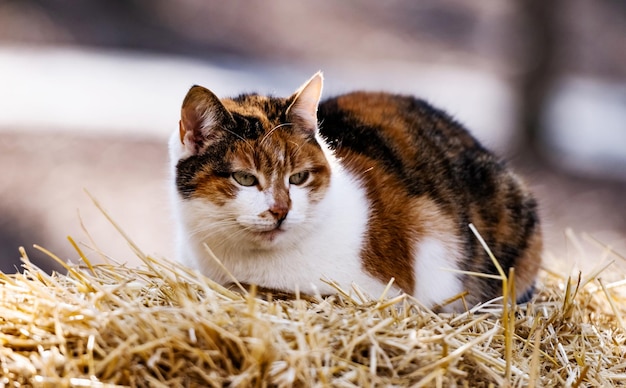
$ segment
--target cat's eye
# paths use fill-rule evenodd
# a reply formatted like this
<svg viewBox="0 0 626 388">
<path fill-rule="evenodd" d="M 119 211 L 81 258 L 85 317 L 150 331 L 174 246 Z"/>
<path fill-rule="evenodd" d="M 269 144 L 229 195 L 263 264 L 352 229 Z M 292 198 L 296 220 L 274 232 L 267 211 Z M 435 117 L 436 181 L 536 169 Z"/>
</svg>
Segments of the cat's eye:
<svg viewBox="0 0 626 388">
<path fill-rule="evenodd" d="M 252 174 L 242 171 L 238 171 L 233 173 L 232 172 L 232 176 L 235 181 L 239 184 L 246 187 L 255 185 L 258 182 L 256 177 Z"/>
<path fill-rule="evenodd" d="M 295 185 L 300 185 L 306 182 L 309 176 L 309 172 L 307 171 L 303 171 L 294 174 L 289 177 L 289 183 Z"/>
</svg>

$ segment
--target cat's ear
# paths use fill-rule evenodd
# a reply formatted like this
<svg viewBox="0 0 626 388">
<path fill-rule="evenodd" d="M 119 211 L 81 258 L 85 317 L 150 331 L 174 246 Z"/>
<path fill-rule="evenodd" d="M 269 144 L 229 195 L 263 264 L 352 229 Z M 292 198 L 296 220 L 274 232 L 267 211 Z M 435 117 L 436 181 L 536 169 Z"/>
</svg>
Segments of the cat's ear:
<svg viewBox="0 0 626 388">
<path fill-rule="evenodd" d="M 317 111 L 322 92 L 323 82 L 323 76 L 320 70 L 315 74 L 305 83 L 298 89 L 292 97 L 293 101 L 287 111 L 287 116 L 290 121 L 300 124 L 304 128 L 314 132 L 317 128 Z"/>
<path fill-rule="evenodd" d="M 234 124 L 234 120 L 232 116 L 220 101 L 219 98 L 206 88 L 196 85 L 191 88 L 184 99 L 181 111 L 181 118 L 179 122 L 179 126 L 180 140 L 184 147 L 192 154 L 196 154 L 205 146 L 211 142 L 219 139 L 222 133 L 222 128 L 227 128 Z"/>
</svg>

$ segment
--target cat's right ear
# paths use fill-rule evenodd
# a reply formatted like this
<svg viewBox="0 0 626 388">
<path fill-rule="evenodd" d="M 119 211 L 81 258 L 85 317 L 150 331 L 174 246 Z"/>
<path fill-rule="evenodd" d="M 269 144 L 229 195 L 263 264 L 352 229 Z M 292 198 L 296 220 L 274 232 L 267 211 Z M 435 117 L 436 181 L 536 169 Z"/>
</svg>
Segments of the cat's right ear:
<svg viewBox="0 0 626 388">
<path fill-rule="evenodd" d="M 291 121 L 302 125 L 303 128 L 310 130 L 317 130 L 317 111 L 322 92 L 323 82 L 323 74 L 319 71 L 299 88 L 291 98 L 293 101 L 287 110 L 287 116 Z"/>
<path fill-rule="evenodd" d="M 184 99 L 181 111 L 181 118 L 179 122 L 179 128 L 180 140 L 184 148 L 193 155 L 196 154 L 207 145 L 216 140 L 220 137 L 222 133 L 221 128 L 226 128 L 234 124 L 234 120 L 232 116 L 217 97 L 210 91 L 203 87 L 195 85 L 189 91 Z"/>
</svg>

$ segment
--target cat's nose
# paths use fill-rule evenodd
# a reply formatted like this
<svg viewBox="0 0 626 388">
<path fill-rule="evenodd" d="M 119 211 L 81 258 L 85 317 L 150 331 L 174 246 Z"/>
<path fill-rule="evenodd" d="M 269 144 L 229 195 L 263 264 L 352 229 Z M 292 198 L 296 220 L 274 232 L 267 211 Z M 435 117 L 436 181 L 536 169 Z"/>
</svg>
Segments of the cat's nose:
<svg viewBox="0 0 626 388">
<path fill-rule="evenodd" d="M 269 211 L 279 224 L 282 223 L 287 216 L 289 209 L 287 205 L 279 203 L 274 203 L 269 209 Z"/>
</svg>

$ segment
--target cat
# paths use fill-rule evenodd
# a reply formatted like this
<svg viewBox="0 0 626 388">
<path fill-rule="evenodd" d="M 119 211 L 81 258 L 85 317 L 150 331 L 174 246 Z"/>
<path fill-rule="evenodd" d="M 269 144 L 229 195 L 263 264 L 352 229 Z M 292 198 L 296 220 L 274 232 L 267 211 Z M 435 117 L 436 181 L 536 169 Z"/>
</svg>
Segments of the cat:
<svg viewBox="0 0 626 388">
<path fill-rule="evenodd" d="M 465 272 L 497 274 L 495 266 L 467 225 L 473 223 L 505 270 L 515 266 L 516 294 L 526 300 L 532 292 L 540 263 L 542 240 L 536 200 L 520 179 L 447 114 L 414 97 L 378 92 L 352 92 L 320 102 L 324 76 L 319 71 L 288 98 L 248 94 L 221 99 L 202 86 L 193 86 L 183 100 L 179 128 L 169 140 L 175 222 L 177 229 L 177 259 L 224 285 L 236 280 L 282 293 L 300 292 L 311 295 L 329 295 L 338 292 L 326 282 L 330 279 L 348 291 L 353 283 L 371 297 L 378 298 L 393 277 L 392 293 L 408 293 L 427 306 L 434 307 L 467 290 L 466 302 L 473 305 L 502 295 L 501 280 L 471 275 Z M 444 311 L 460 310 L 460 301 L 442 307 Z"/>
</svg>

